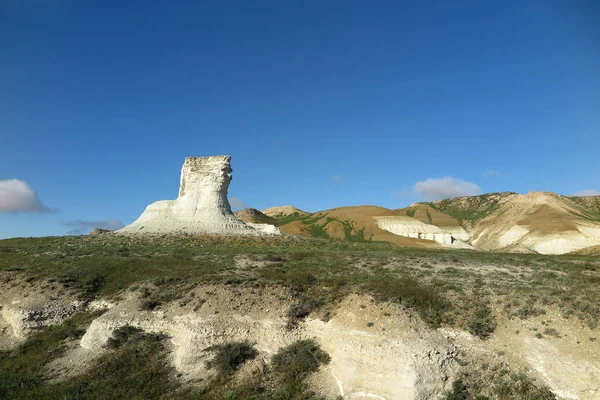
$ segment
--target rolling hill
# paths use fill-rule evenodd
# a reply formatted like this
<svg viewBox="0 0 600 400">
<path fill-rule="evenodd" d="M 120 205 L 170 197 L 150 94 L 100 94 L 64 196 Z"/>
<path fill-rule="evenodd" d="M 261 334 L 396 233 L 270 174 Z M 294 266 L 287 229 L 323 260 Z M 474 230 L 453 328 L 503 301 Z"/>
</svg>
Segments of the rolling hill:
<svg viewBox="0 0 600 400">
<path fill-rule="evenodd" d="M 258 210 L 251 208 L 244 208 L 246 209 L 239 210 L 234 212 L 234 215 L 238 218 L 247 223 L 256 223 L 277 225 L 277 219 L 271 217 L 263 213 Z"/>
<path fill-rule="evenodd" d="M 423 247 L 471 248 L 485 251 L 534 252 L 544 254 L 563 254 L 573 252 L 596 254 L 600 241 L 600 196 L 582 197 L 570 197 L 548 192 L 532 192 L 524 195 L 511 192 L 504 192 L 448 199 L 433 202 L 415 203 L 405 208 L 395 210 L 374 206 L 361 206 L 343 207 L 311 213 L 306 213 L 292 206 L 274 207 L 263 212 L 274 219 L 281 232 L 296 235 L 342 239 L 350 241 L 387 241 L 401 245 Z"/>
</svg>

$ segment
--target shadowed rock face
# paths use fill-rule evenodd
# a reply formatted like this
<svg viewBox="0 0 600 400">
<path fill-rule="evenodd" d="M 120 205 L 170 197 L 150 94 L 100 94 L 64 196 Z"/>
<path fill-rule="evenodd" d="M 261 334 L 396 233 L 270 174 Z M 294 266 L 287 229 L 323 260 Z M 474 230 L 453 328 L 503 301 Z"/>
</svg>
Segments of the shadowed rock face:
<svg viewBox="0 0 600 400">
<path fill-rule="evenodd" d="M 179 195 L 177 200 L 171 200 L 159 201 L 149 205 L 141 216 L 133 223 L 120 230 L 120 232 L 153 233 L 181 233 L 250 235 L 263 233 L 278 234 L 278 229 L 271 225 L 263 224 L 247 224 L 234 216 L 227 198 L 227 191 L 232 178 L 231 173 L 230 156 L 214 156 L 210 157 L 187 157 L 181 171 Z"/>
</svg>

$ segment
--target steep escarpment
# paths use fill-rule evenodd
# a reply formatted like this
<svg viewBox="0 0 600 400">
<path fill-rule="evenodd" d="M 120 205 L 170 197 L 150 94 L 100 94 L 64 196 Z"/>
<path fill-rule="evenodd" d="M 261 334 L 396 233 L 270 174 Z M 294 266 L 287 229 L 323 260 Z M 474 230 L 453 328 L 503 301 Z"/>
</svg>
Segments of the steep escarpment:
<svg viewBox="0 0 600 400">
<path fill-rule="evenodd" d="M 231 173 L 230 156 L 215 156 L 211 157 L 187 157 L 181 171 L 179 195 L 177 199 L 160 201 L 150 204 L 139 218 L 131 224 L 123 228 L 118 232 L 133 233 L 181 233 L 251 235 L 260 233 L 277 234 L 278 230 L 274 226 L 266 224 L 246 224 L 233 214 L 227 198 L 228 187 L 232 178 Z"/>
</svg>

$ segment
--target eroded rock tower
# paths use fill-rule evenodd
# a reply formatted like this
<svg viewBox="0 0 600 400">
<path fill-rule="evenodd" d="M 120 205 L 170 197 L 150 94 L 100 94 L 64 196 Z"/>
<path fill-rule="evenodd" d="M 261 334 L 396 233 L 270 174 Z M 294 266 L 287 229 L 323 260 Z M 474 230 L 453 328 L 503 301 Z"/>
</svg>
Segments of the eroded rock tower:
<svg viewBox="0 0 600 400">
<path fill-rule="evenodd" d="M 227 196 L 228 188 L 232 178 L 231 173 L 230 156 L 213 156 L 209 157 L 187 157 L 181 171 L 179 194 L 177 200 L 163 200 L 150 204 L 136 221 L 120 230 L 120 232 L 137 233 L 179 233 L 238 235 L 271 234 L 278 234 L 279 230 L 275 226 L 266 224 L 253 224 L 245 223 L 233 215 Z"/>
</svg>

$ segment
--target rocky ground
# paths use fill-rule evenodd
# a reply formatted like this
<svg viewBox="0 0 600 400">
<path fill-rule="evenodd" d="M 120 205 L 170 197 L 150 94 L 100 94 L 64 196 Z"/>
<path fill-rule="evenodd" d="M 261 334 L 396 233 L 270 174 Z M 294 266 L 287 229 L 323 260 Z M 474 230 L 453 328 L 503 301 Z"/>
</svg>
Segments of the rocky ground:
<svg viewBox="0 0 600 400">
<path fill-rule="evenodd" d="M 250 381 L 266 379 L 273 357 L 283 348 L 304 339 L 314 339 L 331 360 L 309 375 L 305 384 L 324 398 L 427 399 L 457 398 L 449 394 L 467 392 L 493 399 L 528 398 L 600 399 L 600 330 L 582 316 L 570 315 L 556 305 L 550 304 L 542 311 L 519 317 L 506 310 L 519 305 L 505 293 L 487 293 L 486 304 L 490 304 L 490 329 L 447 322 L 433 324 L 409 303 L 385 300 L 375 293 L 365 292 L 358 286 L 302 312 L 295 312 L 310 292 L 282 282 L 251 279 L 267 270 L 281 268 L 299 253 L 248 253 L 244 239 L 234 247 L 238 250 L 217 274 L 242 277 L 240 281 L 209 282 L 143 277 L 114 290 L 89 296 L 70 281 L 52 278 L 32 279 L 16 265 L 4 269 L 0 282 L 0 363 L 4 357 L 17 357 L 13 352 L 46 327 L 63 324 L 85 311 L 91 316 L 80 335 L 62 340 L 60 350 L 43 365 L 42 374 L 50 386 L 74 381 L 115 352 L 107 344 L 118 328 L 130 325 L 146 332 L 166 335 L 166 361 L 173 369 L 171 379 L 180 387 L 200 387 L 220 382 L 218 373 L 206 363 L 214 356 L 208 349 L 227 343 L 249 341 L 257 351 L 257 357 L 243 365 L 223 386 L 223 395 Z M 436 253 L 413 260 L 410 252 L 405 260 L 377 257 L 358 251 L 344 274 L 370 274 L 374 267 L 381 272 L 403 268 L 416 276 L 433 271 L 452 272 L 446 279 L 467 283 L 469 275 L 505 281 L 536 273 L 536 265 L 514 267 L 519 258 L 486 263 L 469 260 L 458 262 Z M 198 262 L 219 253 L 222 245 L 207 241 L 188 260 Z M 43 257 L 13 243 L 9 248 L 26 250 L 27 256 L 12 263 L 35 263 Z M 326 276 L 315 275 L 316 284 L 328 294 Z M 459 319 L 467 310 L 451 308 L 445 311 Z M 282 246 L 298 246 L 297 239 L 283 239 Z M 278 243 L 260 244 L 277 252 Z M 92 256 L 70 255 L 79 262 Z M 301 263 L 307 263 L 307 249 L 303 249 Z M 46 257 L 61 255 L 59 245 L 54 252 Z M 557 271 L 557 276 L 568 277 L 568 272 Z M 590 263 L 588 272 L 595 275 L 594 265 Z M 156 254 L 163 254 L 166 249 L 156 249 Z M 576 257 L 573 262 L 590 262 Z M 176 289 L 176 296 L 168 293 Z"/>
</svg>

